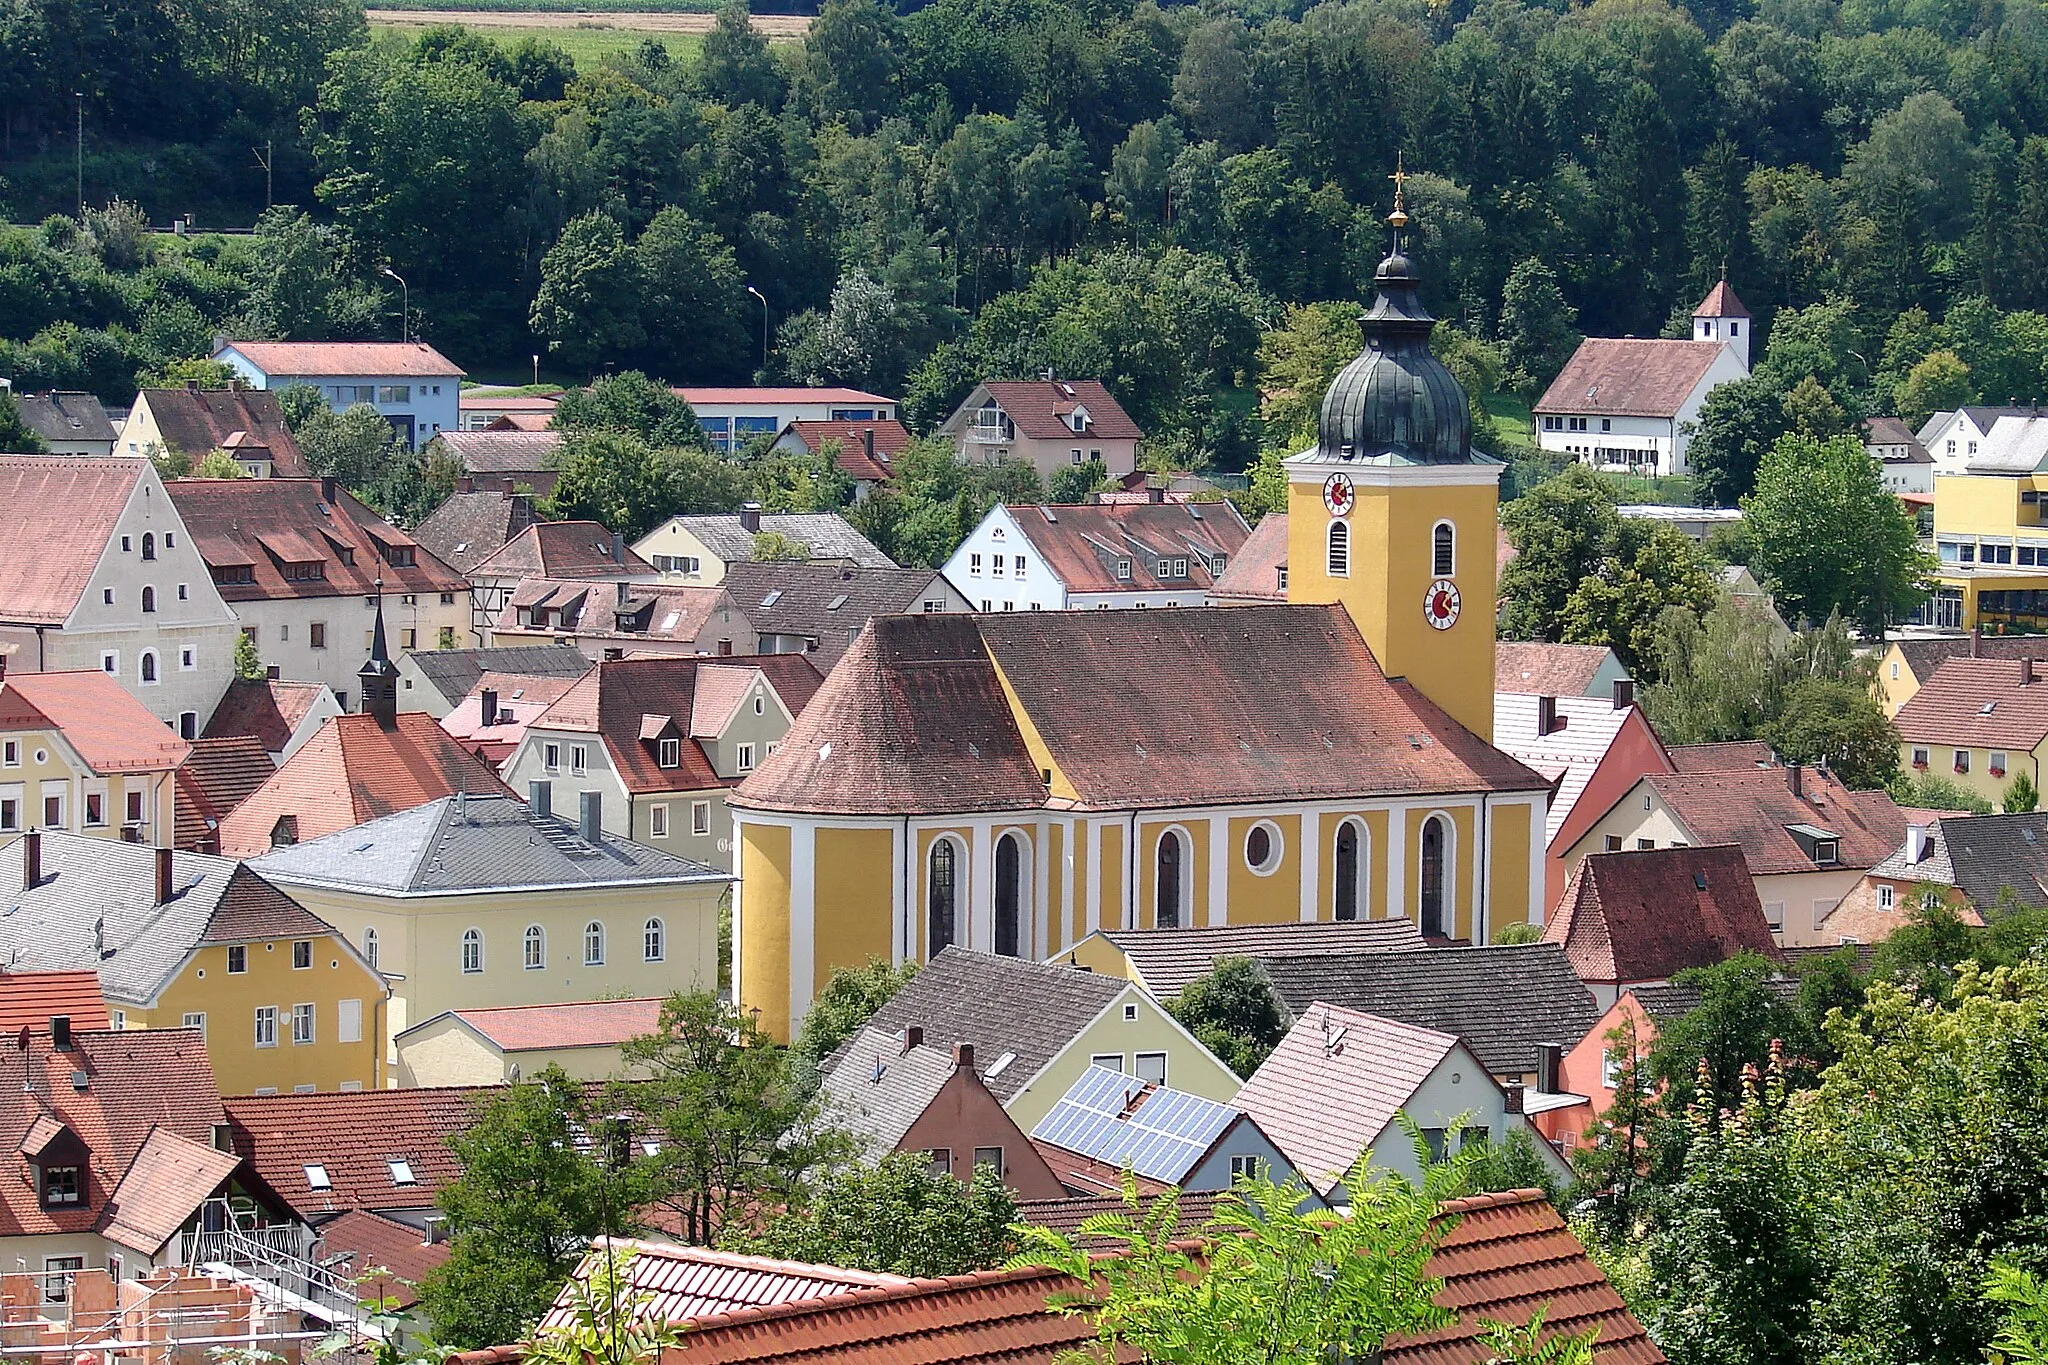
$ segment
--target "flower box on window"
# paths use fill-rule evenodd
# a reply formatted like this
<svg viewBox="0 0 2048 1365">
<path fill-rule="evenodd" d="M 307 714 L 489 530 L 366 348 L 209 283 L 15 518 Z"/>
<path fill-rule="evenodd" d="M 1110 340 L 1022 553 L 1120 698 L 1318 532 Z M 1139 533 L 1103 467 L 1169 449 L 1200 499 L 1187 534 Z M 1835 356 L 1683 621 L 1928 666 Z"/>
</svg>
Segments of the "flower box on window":
<svg viewBox="0 0 2048 1365">
<path fill-rule="evenodd" d="M 1967 765 L 1960 763 L 1953 765 L 1953 771 L 1958 774 L 1967 774 L 1969 770 Z"/>
<path fill-rule="evenodd" d="M 1911 765 L 1914 769 L 1923 771 L 1927 769 L 1929 765 L 1925 760 L 1916 760 Z"/>
<path fill-rule="evenodd" d="M 1988 769 L 1990 777 L 2001 778 L 2006 775 L 2006 769 L 1999 767 L 1992 767 Z"/>
</svg>

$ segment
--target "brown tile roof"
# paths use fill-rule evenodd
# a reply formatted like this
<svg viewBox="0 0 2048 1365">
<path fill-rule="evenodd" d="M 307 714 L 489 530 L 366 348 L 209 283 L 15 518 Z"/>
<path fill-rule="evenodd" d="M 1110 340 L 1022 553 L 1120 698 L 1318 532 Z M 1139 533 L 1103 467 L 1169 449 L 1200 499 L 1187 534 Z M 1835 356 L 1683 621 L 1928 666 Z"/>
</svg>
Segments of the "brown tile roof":
<svg viewBox="0 0 2048 1365">
<path fill-rule="evenodd" d="M 438 438 L 468 473 L 515 474 L 553 472 L 561 445 L 561 434 L 551 431 L 534 432 L 513 430 L 449 430 L 438 433 Z"/>
<path fill-rule="evenodd" d="M 235 350 L 270 377 L 376 377 L 461 378 L 464 372 L 425 342 L 283 342 L 229 341 L 226 346 Z"/>
<path fill-rule="evenodd" d="M 200 1206 L 241 1164 L 240 1157 L 160 1127 L 152 1130 L 111 1194 L 96 1230 L 112 1241 L 154 1255 L 198 1212 Z"/>
<path fill-rule="evenodd" d="M 1598 1331 L 1592 1356 L 1597 1365 L 1662 1365 L 1666 1358 L 1540 1190 L 1525 1190 L 1474 1196 L 1445 1202 L 1438 1219 L 1458 1219 L 1431 1255 L 1426 1273 L 1445 1282 L 1436 1302 L 1459 1315 L 1455 1326 L 1389 1340 L 1382 1356 L 1387 1365 L 1467 1365 L 1486 1358 L 1486 1322 L 1525 1324 L 1539 1308 L 1545 1312 L 1545 1338 Z"/>
<path fill-rule="evenodd" d="M 2048 661 L 1958 656 L 1943 661 L 1893 718 L 1901 738 L 1908 743 L 2030 751 L 2048 738 Z M 2048 658 L 2048 640 L 2037 645 L 2044 658 Z M 2029 674 L 2038 681 L 2026 682 Z"/>
<path fill-rule="evenodd" d="M 1740 847 L 1731 845 L 1591 853 L 1580 862 L 1545 927 L 1544 940 L 1564 945 L 1574 971 L 1589 984 L 1663 981 L 1687 968 L 1711 966 L 1746 950 L 1776 959 L 1781 954 L 1772 936 Z"/>
<path fill-rule="evenodd" d="M 203 733 L 207 739 L 254 738 L 269 755 L 283 752 L 295 730 L 327 689 L 324 683 L 237 679 L 230 683 Z"/>
<path fill-rule="evenodd" d="M 1045 804 L 1047 794 L 1004 696 L 997 666 L 1084 806 L 1103 808 L 1404 793 L 1547 789 L 1550 783 L 1454 723 L 1405 681 L 1387 681 L 1341 606 L 1274 605 L 1103 613 L 1081 612 L 876 617 L 778 749 L 736 793 L 739 804 L 767 809 L 892 813 L 1031 808 Z M 1104 734 L 1103 717 L 1121 713 L 1153 718 L 1140 733 Z"/>
<path fill-rule="evenodd" d="M 410 1307 L 418 1301 L 417 1285 L 448 1259 L 451 1249 L 446 1241 L 427 1243 L 422 1229 L 370 1210 L 353 1209 L 319 1225 L 320 1256 L 342 1258 L 338 1272 L 360 1283 L 365 1296 L 397 1300 L 398 1307 Z M 389 1276 L 370 1274 L 374 1268 L 389 1271 Z"/>
<path fill-rule="evenodd" d="M 414 529 L 414 539 L 457 571 L 465 575 L 504 546 L 533 520 L 530 496 L 497 491 L 457 492 L 450 495 Z"/>
<path fill-rule="evenodd" d="M 1137 503 L 1117 505 L 1009 505 L 1006 510 L 1041 561 L 1070 592 L 1109 593 L 1209 588 L 1214 582 L 1213 563 L 1218 556 L 1236 556 L 1251 533 L 1230 503 Z M 1162 562 L 1186 561 L 1187 576 L 1161 576 Z M 1129 578 L 1119 576 L 1119 565 L 1129 565 Z"/>
<path fill-rule="evenodd" d="M 253 857 L 272 848 L 272 831 L 282 817 L 294 817 L 298 841 L 308 840 L 460 792 L 510 794 L 488 763 L 477 758 L 424 713 L 399 713 L 394 728 L 384 729 L 372 714 L 335 715 L 220 825 L 222 851 L 230 857 Z"/>
<path fill-rule="evenodd" d="M 176 819 L 175 847 L 189 851 L 218 852 L 217 825 L 277 770 L 260 740 L 246 735 L 193 741 L 191 757 L 178 769 L 174 796 Z"/>
<path fill-rule="evenodd" d="M 560 522 L 536 522 L 526 526 L 473 569 L 477 575 L 497 578 L 576 579 L 655 575 L 653 566 L 624 544 L 623 540 L 594 520 Z"/>
<path fill-rule="evenodd" d="M 2037 636 L 1980 636 L 1974 639 L 1967 635 L 1946 637 L 1919 637 L 1900 639 L 1893 643 L 1923 686 L 1943 661 L 1953 657 L 1976 657 L 1996 659 L 2048 658 L 2048 642 Z"/>
<path fill-rule="evenodd" d="M 224 944 L 337 936 L 337 931 L 245 864 L 235 864 L 225 889 L 199 939 L 199 944 Z"/>
<path fill-rule="evenodd" d="M 249 567 L 251 581 L 218 583 L 220 594 L 228 601 L 321 598 L 372 593 L 379 578 L 389 594 L 467 591 L 468 581 L 339 487 L 331 504 L 323 500 L 322 479 L 173 480 L 166 488 L 210 569 Z M 319 564 L 322 578 L 287 578 L 286 564 Z M 389 561 L 393 551 L 410 551 L 415 563 L 400 566 Z"/>
<path fill-rule="evenodd" d="M 144 388 L 137 396 L 137 405 L 146 405 L 166 446 L 190 456 L 195 462 L 239 436 L 237 448 L 253 444 L 268 452 L 275 477 L 304 478 L 312 472 L 284 419 L 274 391 L 248 389 Z"/>
<path fill-rule="evenodd" d="M 1790 768 L 1748 769 L 1700 773 L 1652 774 L 1643 779 L 1671 809 L 1696 844 L 1739 844 L 1752 876 L 1820 871 L 1788 826 L 1809 824 L 1839 837 L 1839 868 L 1868 868 L 1886 857 L 1905 840 L 1906 824 L 1903 814 L 1883 791 L 1850 792 L 1833 776 L 1811 768 L 1798 770 L 1803 793 L 1797 797 L 1790 791 Z"/>
<path fill-rule="evenodd" d="M 1613 657 L 1613 651 L 1605 645 L 1562 644 L 1501 641 L 1496 647 L 1495 692 L 1560 696 L 1592 696 L 1595 679 L 1602 667 Z"/>
<path fill-rule="evenodd" d="M 1124 1214 L 1129 1210 L 1120 1195 L 1092 1195 L 1058 1199 L 1017 1201 L 1017 1221 L 1054 1230 L 1072 1237 L 1086 1219 L 1102 1213 Z M 1178 1229 L 1182 1236 L 1194 1237 L 1212 1214 L 1222 1191 L 1184 1192 L 1178 1198 Z M 1115 1249 L 1113 1243 L 1104 1243 L 1102 1249 Z"/>
<path fill-rule="evenodd" d="M 955 598 L 935 571 L 923 569 L 873 568 L 838 561 L 740 561 L 729 566 L 722 583 L 759 634 L 798 637 L 818 642 L 816 650 L 807 650 L 821 674 L 830 672 L 872 616 L 918 612 L 924 600 L 947 600 Z"/>
<path fill-rule="evenodd" d="M 1761 740 L 1750 740 L 1674 746 L 1667 747 L 1667 752 L 1678 772 L 1687 774 L 1725 771 L 1733 769 L 1772 767 L 1776 765 L 1776 759 L 1769 745 Z"/>
<path fill-rule="evenodd" d="M 99 1222 L 116 1187 L 154 1132 L 167 1131 L 201 1146 L 211 1146 L 214 1125 L 225 1118 L 204 1040 L 197 1029 L 154 1028 L 128 1031 L 74 1031 L 72 1051 L 54 1051 L 48 1031 L 31 1032 L 27 1056 L 12 1046 L 0 1048 L 0 1131 L 26 1133 L 37 1119 L 50 1115 L 71 1132 L 91 1156 L 83 1163 L 83 1197 L 78 1205 L 48 1210 L 39 1205 L 27 1160 L 17 1152 L 9 1156 L 8 1179 L 0 1183 L 0 1237 L 91 1231 Z M 73 1075 L 83 1071 L 87 1087 L 75 1089 Z"/>
<path fill-rule="evenodd" d="M 1099 380 L 1035 381 L 990 381 L 984 387 L 1022 435 L 1032 439 L 1062 441 L 1092 437 L 1100 439 L 1143 439 L 1143 432 Z M 1087 432 L 1076 433 L 1067 421 L 1077 407 L 1085 408 L 1091 421 Z"/>
<path fill-rule="evenodd" d="M 0 555 L 0 621 L 36 624 L 62 624 L 75 608 L 110 541 L 116 524 L 148 464 L 138 459 L 111 457 L 0 456 L 0 544 L 35 547 L 35 553 Z"/>
<path fill-rule="evenodd" d="M 1586 338 L 1534 408 L 1534 412 L 1674 418 L 1725 348 L 1720 341 Z"/>
<path fill-rule="evenodd" d="M 657 1031 L 664 997 L 453 1010 L 449 1012 L 506 1053 L 558 1047 L 609 1047 Z"/>
<path fill-rule="evenodd" d="M 1284 513 L 1270 513 L 1259 521 L 1233 555 L 1222 574 L 1217 576 L 1211 590 L 1212 597 L 1261 601 L 1285 601 L 1287 594 L 1281 578 L 1288 559 L 1288 516 Z"/>
<path fill-rule="evenodd" d="M 49 971 L 0 971 L 0 1030 L 10 1043 L 23 1027 L 47 1032 L 51 1016 L 68 1016 L 75 1031 L 108 1029 L 109 1018 L 97 973 L 90 970 L 57 970 Z"/>
<path fill-rule="evenodd" d="M 1913 464 L 1932 464 L 1932 458 L 1911 428 L 1898 418 L 1890 416 L 1879 416 L 1868 419 L 1864 432 L 1864 442 L 1868 447 L 1885 446 L 1903 447 L 1907 453 L 1898 462 Z"/>
<path fill-rule="evenodd" d="M 1031 1145 L 1064 1188 L 1079 1194 L 1084 1191 L 1115 1198 L 1127 1174 L 1142 1197 L 1155 1197 L 1175 1188 L 1168 1183 L 1138 1174 L 1038 1138 L 1030 1138 Z"/>
<path fill-rule="evenodd" d="M 1693 316 L 1741 318 L 1747 319 L 1752 315 L 1726 280 L 1721 280 L 1713 287 L 1693 311 Z"/>
<path fill-rule="evenodd" d="M 836 461 L 841 473 L 857 481 L 884 481 L 892 477 L 891 460 L 911 443 L 912 437 L 901 423 L 892 419 L 866 422 L 838 421 L 794 421 L 784 430 L 793 432 L 806 449 L 815 454 L 832 442 L 840 443 Z M 865 433 L 873 436 L 873 459 L 869 455 Z"/>
<path fill-rule="evenodd" d="M 462 389 L 458 401 L 458 409 L 503 412 L 525 411 L 545 415 L 551 414 L 558 403 L 561 395 L 560 389 L 546 394 L 514 393 L 476 387 Z"/>
<path fill-rule="evenodd" d="M 12 725 L 36 715 L 58 730 L 96 774 L 174 769 L 188 757 L 191 746 L 157 719 L 112 676 L 99 670 L 39 673 L 17 672 L 0 683 L 0 725 Z"/>
</svg>

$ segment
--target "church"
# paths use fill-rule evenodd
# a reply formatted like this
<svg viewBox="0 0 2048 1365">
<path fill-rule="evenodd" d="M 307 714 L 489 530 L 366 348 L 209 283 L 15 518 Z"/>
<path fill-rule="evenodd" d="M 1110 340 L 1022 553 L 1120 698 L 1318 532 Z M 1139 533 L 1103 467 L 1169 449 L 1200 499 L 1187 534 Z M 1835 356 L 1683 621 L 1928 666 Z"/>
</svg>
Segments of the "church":
<svg viewBox="0 0 2048 1365">
<path fill-rule="evenodd" d="M 1491 942 L 1504 924 L 1541 921 L 1547 780 L 1492 746 L 1498 461 L 1471 450 L 1468 398 L 1428 345 L 1433 326 L 1401 239 L 1407 220 L 1396 197 L 1393 251 L 1377 267 L 1375 303 L 1360 319 L 1365 349 L 1330 385 L 1315 446 L 1290 458 L 1287 602 L 1236 607 L 881 617 L 870 622 L 780 745 L 731 797 L 741 881 L 735 908 L 735 996 L 775 1037 L 789 1038 L 833 970 L 869 959 L 926 961 L 948 945 L 1045 960 L 1100 929 L 1410 917 L 1430 939 Z"/>
</svg>

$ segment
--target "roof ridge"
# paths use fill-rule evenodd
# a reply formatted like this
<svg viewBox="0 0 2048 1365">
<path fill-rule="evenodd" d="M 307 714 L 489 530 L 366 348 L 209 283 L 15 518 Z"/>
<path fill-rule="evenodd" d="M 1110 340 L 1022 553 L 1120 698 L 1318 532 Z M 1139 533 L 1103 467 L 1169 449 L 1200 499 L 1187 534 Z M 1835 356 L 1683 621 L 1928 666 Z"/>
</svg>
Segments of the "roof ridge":
<svg viewBox="0 0 2048 1365">
<path fill-rule="evenodd" d="M 1477 1194 L 1443 1201 L 1439 1206 L 1439 1214 L 1464 1213 L 1488 1208 L 1505 1207 L 1548 1201 L 1548 1197 L 1541 1189 L 1523 1188 L 1512 1190 Z"/>
<path fill-rule="evenodd" d="M 826 1311 L 839 1311 L 851 1306 L 898 1302 L 988 1285 L 1026 1282 L 1036 1279 L 1068 1279 L 1064 1271 L 1034 1266 L 976 1271 L 951 1276 L 910 1278 L 900 1285 L 862 1287 L 841 1293 L 781 1304 L 749 1306 L 695 1319 L 693 1336 L 712 1330 L 750 1325 Z"/>
</svg>

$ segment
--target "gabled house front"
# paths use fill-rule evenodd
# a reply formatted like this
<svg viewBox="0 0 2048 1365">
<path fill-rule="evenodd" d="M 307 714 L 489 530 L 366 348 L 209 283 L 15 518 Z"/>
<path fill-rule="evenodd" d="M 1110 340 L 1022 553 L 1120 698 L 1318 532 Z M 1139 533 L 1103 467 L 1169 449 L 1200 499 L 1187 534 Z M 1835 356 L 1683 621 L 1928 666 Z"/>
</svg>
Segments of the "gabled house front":
<svg viewBox="0 0 2048 1365">
<path fill-rule="evenodd" d="M 1220 502 L 994 506 L 947 561 L 943 573 L 981 611 L 1027 611 L 1205 605 L 1217 581 L 1249 539 L 1251 531 L 1230 503 Z"/>
<path fill-rule="evenodd" d="M 1044 479 L 1063 469 L 1100 460 L 1111 478 L 1120 478 L 1135 469 L 1137 446 L 1145 434 L 1099 380 L 1048 380 L 990 381 L 977 385 L 934 433 L 955 443 L 957 457 L 966 463 L 992 463 L 1010 459 L 1031 465 Z"/>
</svg>

